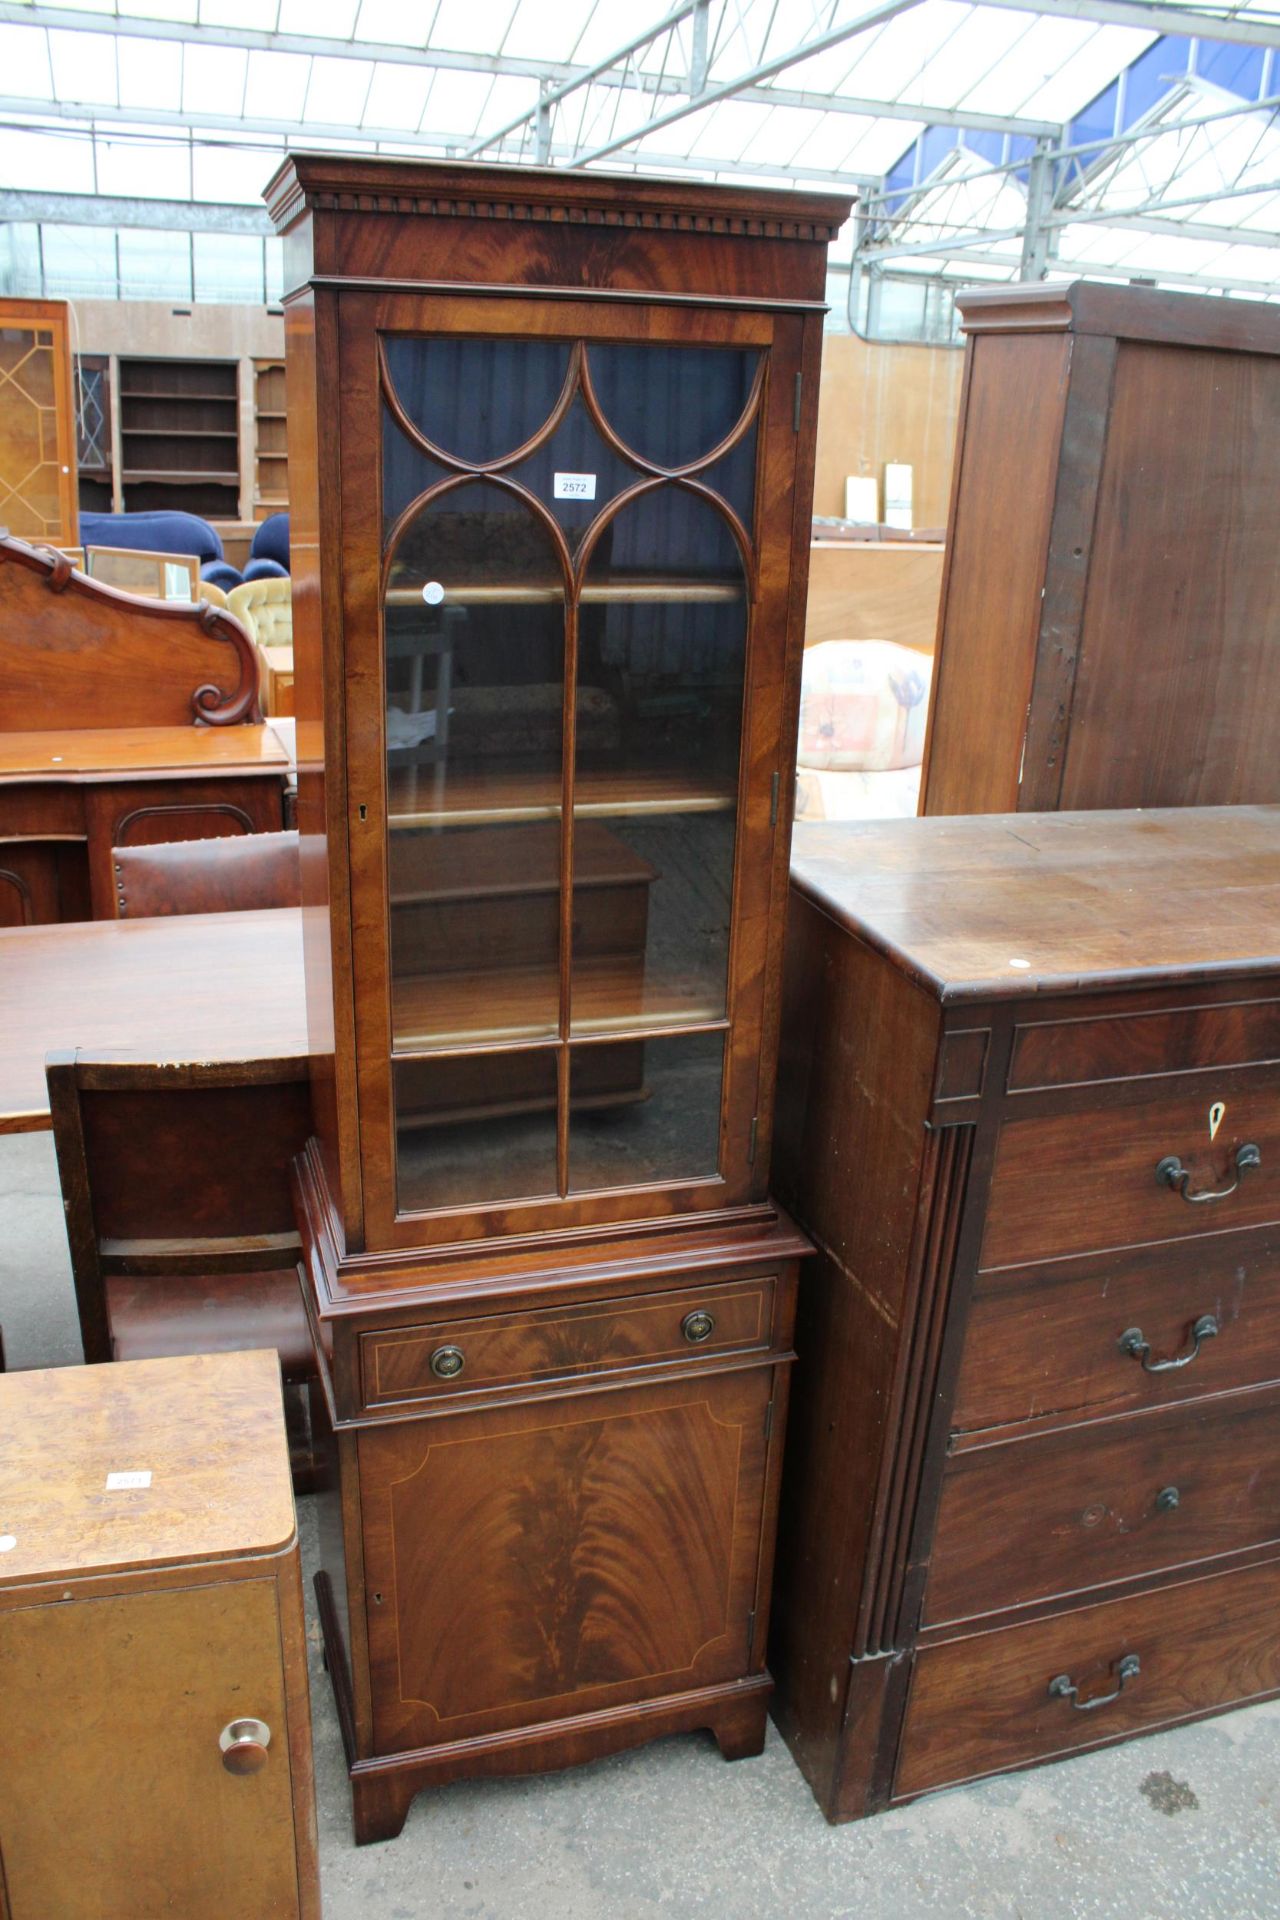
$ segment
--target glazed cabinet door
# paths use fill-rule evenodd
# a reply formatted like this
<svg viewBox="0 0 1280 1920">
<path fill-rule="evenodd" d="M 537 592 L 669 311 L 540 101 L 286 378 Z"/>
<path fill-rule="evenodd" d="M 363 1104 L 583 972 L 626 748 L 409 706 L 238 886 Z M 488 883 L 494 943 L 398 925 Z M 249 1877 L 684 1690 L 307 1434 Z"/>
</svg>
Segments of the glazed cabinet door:
<svg viewBox="0 0 1280 1920">
<path fill-rule="evenodd" d="M 522 1405 L 363 1430 L 358 1436 L 364 1569 L 375 1752 L 404 1751 L 689 1690 L 749 1673 L 765 1500 L 766 1422 L 775 1371 L 758 1367 L 659 1386 L 547 1398 Z"/>
<path fill-rule="evenodd" d="M 24 1607 L 0 1613 L 0 1686 L 6 1732 L 0 1746 L 0 1853 L 12 1920 L 94 1920 L 117 1915 L 142 1920 L 181 1914 L 184 1920 L 278 1920 L 301 1912 L 276 1583 L 262 1578 Z M 266 1762 L 258 1772 L 236 1776 L 224 1767 L 219 1735 L 232 1721 L 260 1719 L 270 1730 Z"/>
<path fill-rule="evenodd" d="M 751 1197 L 751 1143 L 770 946 L 777 780 L 788 777 L 792 741 L 783 741 L 799 323 L 766 315 L 493 299 L 454 301 L 347 295 L 342 304 L 344 598 L 357 1047 L 368 1243 L 418 1244 L 734 1204 Z"/>
</svg>

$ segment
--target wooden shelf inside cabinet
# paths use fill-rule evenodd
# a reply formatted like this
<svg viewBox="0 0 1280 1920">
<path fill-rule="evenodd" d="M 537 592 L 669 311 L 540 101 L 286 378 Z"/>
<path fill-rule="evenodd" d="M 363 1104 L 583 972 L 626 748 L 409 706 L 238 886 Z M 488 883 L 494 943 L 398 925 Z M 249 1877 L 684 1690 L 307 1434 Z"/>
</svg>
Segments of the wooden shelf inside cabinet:
<svg viewBox="0 0 1280 1920">
<path fill-rule="evenodd" d="M 560 778 L 546 773 L 532 774 L 519 765 L 471 763 L 465 766 L 450 766 L 441 774 L 440 769 L 394 769 L 389 778 L 388 827 L 394 833 L 438 826 L 558 819 L 563 804 Z M 579 771 L 575 784 L 575 819 L 596 819 L 730 810 L 736 805 L 736 789 L 730 778 L 697 780 L 658 769 Z"/>
<path fill-rule="evenodd" d="M 510 969 L 476 969 L 397 981 L 392 990 L 393 1053 L 400 1057 L 446 1048 L 497 1042 L 555 1040 L 558 1029 L 559 968 L 553 960 L 544 964 Z M 724 988 L 700 982 L 673 988 L 645 969 L 643 953 L 591 957 L 574 963 L 572 978 L 572 1033 L 583 1036 L 614 1034 L 624 1038 L 675 1027 L 712 1025 L 724 1018 Z"/>
<path fill-rule="evenodd" d="M 137 388 L 122 384 L 119 389 L 120 400 L 160 400 L 182 402 L 217 403 L 229 405 L 236 405 L 236 393 L 225 390 L 215 392 L 186 389 Z"/>
<path fill-rule="evenodd" d="M 682 604 L 742 602 L 745 594 L 742 582 L 729 580 L 664 578 L 653 577 L 582 586 L 579 598 L 583 605 L 677 602 Z M 560 585 L 544 586 L 521 582 L 493 583 L 474 582 L 448 587 L 437 606 L 534 605 L 561 605 L 565 594 Z M 388 607 L 422 606 L 422 587 L 392 586 L 384 597 Z"/>
<path fill-rule="evenodd" d="M 238 485 L 239 476 L 237 471 L 202 469 L 138 469 L 125 467 L 121 476 L 125 482 L 139 482 L 189 485 L 193 483 L 204 482 L 221 485 Z"/>
</svg>

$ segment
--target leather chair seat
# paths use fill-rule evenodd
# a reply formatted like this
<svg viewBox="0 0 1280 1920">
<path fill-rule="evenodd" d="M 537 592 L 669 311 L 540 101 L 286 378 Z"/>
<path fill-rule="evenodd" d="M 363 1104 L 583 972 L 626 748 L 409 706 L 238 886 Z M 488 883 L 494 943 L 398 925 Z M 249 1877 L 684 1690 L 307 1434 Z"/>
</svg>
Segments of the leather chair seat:
<svg viewBox="0 0 1280 1920">
<path fill-rule="evenodd" d="M 316 1375 L 313 1347 L 297 1269 L 291 1266 L 263 1271 L 203 1274 L 112 1275 L 105 1281 L 114 1360 L 127 1360 L 274 1347 L 278 1350 L 285 1381 L 308 1381 Z"/>
</svg>

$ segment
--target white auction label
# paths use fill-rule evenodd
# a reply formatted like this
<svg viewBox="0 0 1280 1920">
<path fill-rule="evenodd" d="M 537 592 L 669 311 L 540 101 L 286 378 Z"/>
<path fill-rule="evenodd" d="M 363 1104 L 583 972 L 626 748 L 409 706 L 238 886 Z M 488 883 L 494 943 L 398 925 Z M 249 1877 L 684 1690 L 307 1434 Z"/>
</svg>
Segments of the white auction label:
<svg viewBox="0 0 1280 1920">
<path fill-rule="evenodd" d="M 109 1473 L 106 1478 L 105 1491 L 114 1491 L 151 1488 L 152 1474 L 150 1470 L 142 1471 L 122 1471 Z"/>
<path fill-rule="evenodd" d="M 595 500 L 597 476 L 593 474 L 586 474 L 555 472 L 553 482 L 553 498 L 558 499 L 574 499 Z"/>
<path fill-rule="evenodd" d="M 17 1538 L 11 1534 L 0 1534 L 0 1552 L 7 1552 L 13 1550 L 17 1545 Z"/>
</svg>

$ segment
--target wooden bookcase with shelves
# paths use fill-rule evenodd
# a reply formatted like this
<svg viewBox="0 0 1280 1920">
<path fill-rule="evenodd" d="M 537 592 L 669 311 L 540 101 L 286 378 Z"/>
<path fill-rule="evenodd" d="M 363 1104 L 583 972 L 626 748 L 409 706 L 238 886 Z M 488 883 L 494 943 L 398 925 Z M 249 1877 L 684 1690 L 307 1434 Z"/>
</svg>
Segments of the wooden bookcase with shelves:
<svg viewBox="0 0 1280 1920">
<path fill-rule="evenodd" d="M 285 363 L 278 360 L 256 360 L 254 364 L 255 402 L 255 451 L 254 518 L 260 520 L 288 508 L 287 429 Z"/>
<path fill-rule="evenodd" d="M 239 450 L 238 365 L 237 361 L 123 358 L 119 358 L 117 397 L 120 418 L 121 472 L 125 511 L 183 510 L 211 519 L 237 519 L 240 483 Z"/>
<path fill-rule="evenodd" d="M 796 1274 L 807 1245 L 768 1198 L 769 1143 L 827 242 L 849 212 L 845 199 L 494 168 L 293 156 L 266 192 L 284 246 L 299 775 L 316 1136 L 296 1169 L 298 1212 L 334 1467 L 318 1593 L 362 1841 L 396 1833 L 418 1788 L 461 1775 L 559 1766 L 669 1732 L 710 1726 L 729 1758 L 759 1751 L 770 1685 L 764 1651 Z"/>
</svg>

